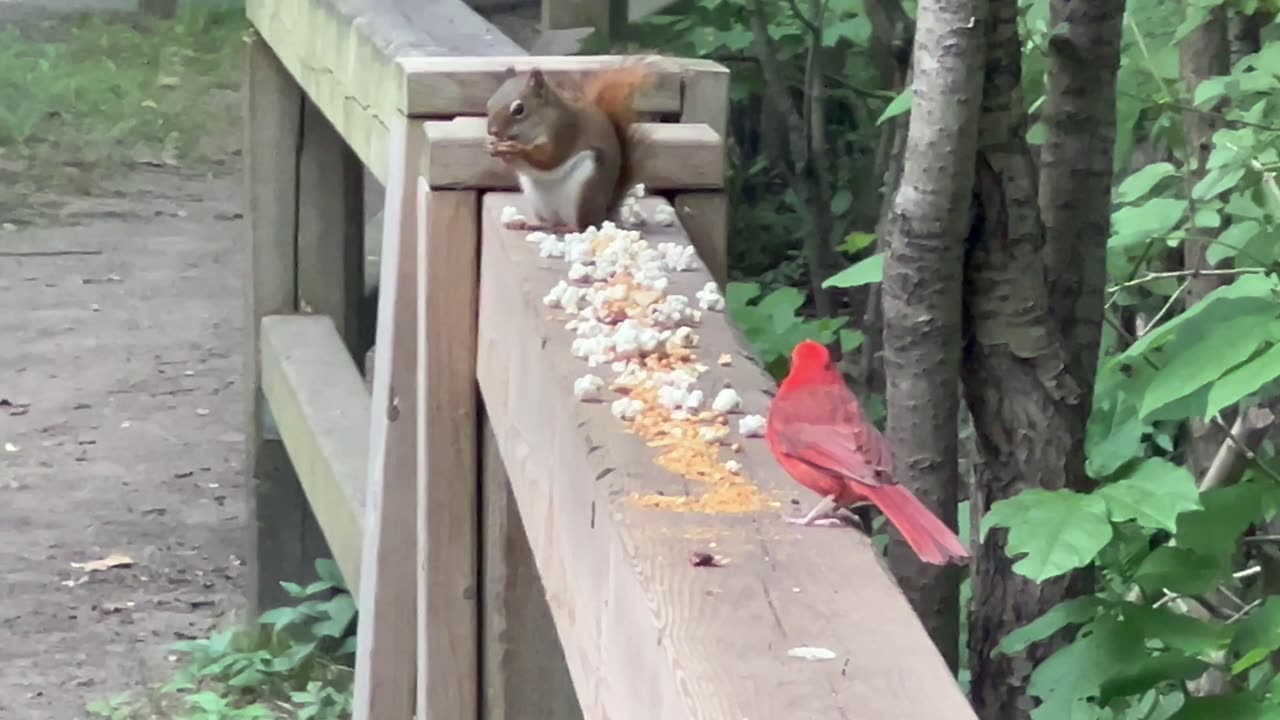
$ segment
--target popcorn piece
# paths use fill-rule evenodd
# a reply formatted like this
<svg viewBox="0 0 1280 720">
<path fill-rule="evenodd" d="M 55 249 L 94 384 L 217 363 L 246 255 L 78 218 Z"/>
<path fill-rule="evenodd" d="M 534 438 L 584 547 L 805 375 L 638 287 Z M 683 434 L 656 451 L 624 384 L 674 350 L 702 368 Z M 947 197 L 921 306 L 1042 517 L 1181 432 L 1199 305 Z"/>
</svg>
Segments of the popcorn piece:
<svg viewBox="0 0 1280 720">
<path fill-rule="evenodd" d="M 637 337 L 637 342 L 639 346 L 641 354 L 646 355 L 653 353 L 658 347 L 661 341 L 659 333 L 651 328 L 646 327 L 639 330 Z"/>
<path fill-rule="evenodd" d="M 723 465 L 727 471 L 735 475 L 740 473 L 742 469 L 742 463 L 732 459 L 727 461 Z"/>
<path fill-rule="evenodd" d="M 634 420 L 637 415 L 644 410 L 645 404 L 641 401 L 625 397 L 614 401 L 611 405 L 611 412 L 613 416 L 621 420 L 626 421 Z"/>
<path fill-rule="evenodd" d="M 637 199 L 645 197 L 646 193 L 646 186 L 642 183 L 638 183 L 627 191 L 626 196 Z"/>
<path fill-rule="evenodd" d="M 718 287 L 714 281 L 707 283 L 701 290 L 696 293 L 696 297 L 699 305 L 703 310 L 724 311 L 725 303 L 724 297 L 720 294 Z"/>
<path fill-rule="evenodd" d="M 587 374 L 575 380 L 573 390 L 575 398 L 581 401 L 586 401 L 599 400 L 602 391 L 606 384 L 603 379 L 593 374 Z"/>
<path fill-rule="evenodd" d="M 692 390 L 686 397 L 683 404 L 686 409 L 691 410 L 698 410 L 701 406 L 704 400 L 704 393 L 700 390 Z"/>
<path fill-rule="evenodd" d="M 539 243 L 539 253 L 541 258 L 563 258 L 565 254 L 565 243 L 554 236 L 549 236 Z"/>
<path fill-rule="evenodd" d="M 704 425 L 699 428 L 699 437 L 703 442 L 712 443 L 718 442 L 727 436 L 729 428 L 723 425 Z"/>
<path fill-rule="evenodd" d="M 696 265 L 696 250 L 690 245 L 682 245 L 670 242 L 659 243 L 658 249 L 663 255 L 664 268 L 675 271 L 684 271 L 693 269 Z"/>
<path fill-rule="evenodd" d="M 746 437 L 758 437 L 763 436 L 766 424 L 765 418 L 759 415 L 746 415 L 739 420 L 738 427 L 739 433 Z"/>
<path fill-rule="evenodd" d="M 619 208 L 619 217 L 624 224 L 632 227 L 645 224 L 647 218 L 640 208 L 638 202 L 633 198 L 629 197 L 624 200 Z"/>
<path fill-rule="evenodd" d="M 560 281 L 557 285 L 553 287 L 543 299 L 543 304 L 549 307 L 555 307 L 560 306 L 561 300 L 569 286 L 565 281 Z"/>
<path fill-rule="evenodd" d="M 521 215 L 515 206 L 506 206 L 501 210 L 500 220 L 503 225 L 510 227 L 518 227 L 523 226 L 527 222 L 525 217 Z"/>
<path fill-rule="evenodd" d="M 650 305 L 649 312 L 651 321 L 656 325 L 669 328 L 674 328 L 686 322 L 697 320 L 701 316 L 695 316 L 696 311 L 689 306 L 688 297 L 681 295 L 667 295 L 662 302 Z"/>
<path fill-rule="evenodd" d="M 628 364 L 626 369 L 620 373 L 613 383 L 616 387 L 631 388 L 637 387 L 646 380 L 647 375 L 646 371 L 638 364 Z"/>
<path fill-rule="evenodd" d="M 556 236 L 552 234 L 540 231 L 530 232 L 526 237 L 526 241 L 531 243 L 540 244 L 549 239 L 556 239 Z"/>
<path fill-rule="evenodd" d="M 676 329 L 673 334 L 666 342 L 665 350 L 669 353 L 675 353 L 678 349 L 696 347 L 700 338 L 688 326 L 683 326 Z"/>
<path fill-rule="evenodd" d="M 732 355 L 725 353 L 719 355 L 717 362 L 721 366 L 727 366 L 731 365 L 732 361 Z"/>
<path fill-rule="evenodd" d="M 677 217 L 675 209 L 669 204 L 661 204 L 655 210 L 653 216 L 655 223 L 664 227 L 668 227 L 675 224 Z"/>
<path fill-rule="evenodd" d="M 723 388 L 715 397 L 712 402 L 712 409 L 718 412 L 727 413 L 740 409 L 742 402 L 740 395 L 732 388 Z"/>
<path fill-rule="evenodd" d="M 560 304 L 563 309 L 574 312 L 579 311 L 579 303 L 582 297 L 582 290 L 574 286 L 566 286 L 560 297 Z"/>
<path fill-rule="evenodd" d="M 677 385 L 664 385 L 658 388 L 658 401 L 660 405 L 669 409 L 675 409 L 683 406 L 686 402 L 689 394 L 687 390 Z"/>
<path fill-rule="evenodd" d="M 637 356 L 640 352 L 639 335 L 639 325 L 633 320 L 626 320 L 619 325 L 613 336 L 615 345 L 615 357 L 619 359 L 625 359 Z"/>
<path fill-rule="evenodd" d="M 570 268 L 568 275 L 569 280 L 575 282 L 582 282 L 592 278 L 592 269 L 580 262 L 574 262 Z"/>
</svg>

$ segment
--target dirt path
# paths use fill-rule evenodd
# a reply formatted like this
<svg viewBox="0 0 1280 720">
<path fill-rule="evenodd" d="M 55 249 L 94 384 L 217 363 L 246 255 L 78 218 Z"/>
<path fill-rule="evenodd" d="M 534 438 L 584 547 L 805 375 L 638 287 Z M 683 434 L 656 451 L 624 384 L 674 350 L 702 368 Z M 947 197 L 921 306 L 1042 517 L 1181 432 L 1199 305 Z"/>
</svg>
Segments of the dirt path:
<svg viewBox="0 0 1280 720">
<path fill-rule="evenodd" d="M 165 646 L 179 639 L 205 636 L 240 615 L 248 544 L 243 463 L 241 363 L 244 221 L 240 218 L 235 178 L 179 178 L 170 174 L 142 173 L 120 181 L 130 199 L 77 203 L 67 211 L 84 225 L 0 231 L 0 639 L 0 718 L 7 720 L 75 720 L 88 717 L 84 703 L 165 678 Z M 89 573 L 71 564 L 106 559 L 115 552 L 129 557 L 133 565 Z M 84 255 L 16 256 L 21 253 L 87 251 Z"/>
</svg>

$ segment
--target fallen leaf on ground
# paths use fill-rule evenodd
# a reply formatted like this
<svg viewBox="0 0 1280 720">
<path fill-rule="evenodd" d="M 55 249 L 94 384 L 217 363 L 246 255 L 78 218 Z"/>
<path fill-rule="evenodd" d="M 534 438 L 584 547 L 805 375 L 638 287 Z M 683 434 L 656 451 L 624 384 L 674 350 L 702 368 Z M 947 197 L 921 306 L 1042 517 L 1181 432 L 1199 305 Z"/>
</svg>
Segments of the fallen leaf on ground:
<svg viewBox="0 0 1280 720">
<path fill-rule="evenodd" d="M 113 554 L 105 558 L 82 563 L 71 562 L 71 566 L 88 572 L 101 571 L 114 568 L 125 567 L 129 567 L 134 564 L 134 560 L 126 555 L 118 554 Z"/>
</svg>

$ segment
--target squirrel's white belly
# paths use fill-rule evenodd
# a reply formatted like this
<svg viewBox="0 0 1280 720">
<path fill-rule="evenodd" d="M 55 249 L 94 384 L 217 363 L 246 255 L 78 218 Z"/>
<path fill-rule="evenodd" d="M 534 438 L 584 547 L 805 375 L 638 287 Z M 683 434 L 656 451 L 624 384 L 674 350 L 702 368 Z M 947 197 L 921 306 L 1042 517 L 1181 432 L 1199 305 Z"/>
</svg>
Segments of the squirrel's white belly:
<svg viewBox="0 0 1280 720">
<path fill-rule="evenodd" d="M 522 164 L 516 170 L 518 181 L 523 193 L 529 201 L 533 212 L 541 221 L 554 224 L 577 225 L 582 194 L 598 169 L 594 150 L 584 150 L 571 157 L 558 167 L 550 170 L 541 170 Z"/>
</svg>

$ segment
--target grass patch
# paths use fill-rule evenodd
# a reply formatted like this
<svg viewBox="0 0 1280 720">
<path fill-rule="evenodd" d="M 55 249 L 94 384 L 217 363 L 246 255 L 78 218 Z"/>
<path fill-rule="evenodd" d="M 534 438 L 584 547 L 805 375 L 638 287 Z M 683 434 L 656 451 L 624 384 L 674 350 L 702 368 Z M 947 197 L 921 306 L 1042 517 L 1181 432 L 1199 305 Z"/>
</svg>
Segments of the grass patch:
<svg viewBox="0 0 1280 720">
<path fill-rule="evenodd" d="M 70 195 L 112 195 L 111 178 L 141 163 L 203 173 L 223 167 L 239 147 L 240 107 L 238 98 L 242 72 L 243 37 L 248 27 L 242 3 L 231 3 L 186 3 L 176 19 L 158 20 L 133 13 L 87 13 L 20 20 L 0 29 L 0 96 L 18 101 L 0 104 L 0 222 L 34 222 Z"/>
</svg>

